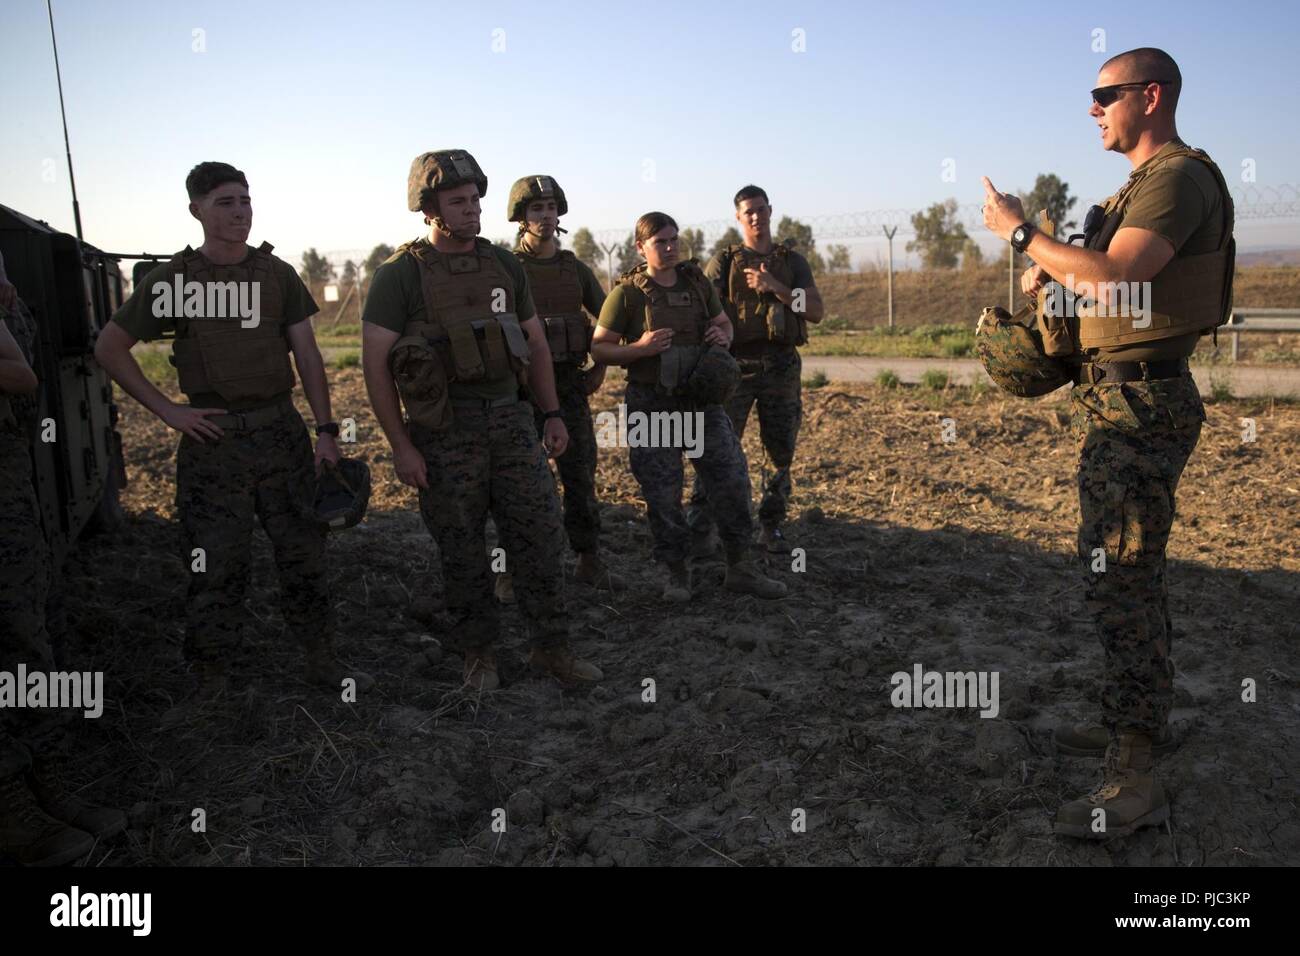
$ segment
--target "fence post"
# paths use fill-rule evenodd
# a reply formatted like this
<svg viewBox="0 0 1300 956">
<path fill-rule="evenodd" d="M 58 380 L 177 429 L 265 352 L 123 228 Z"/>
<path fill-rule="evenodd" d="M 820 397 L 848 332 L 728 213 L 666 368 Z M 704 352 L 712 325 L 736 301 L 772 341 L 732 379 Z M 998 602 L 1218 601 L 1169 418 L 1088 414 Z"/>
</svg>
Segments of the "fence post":
<svg viewBox="0 0 1300 956">
<path fill-rule="evenodd" d="M 599 247 L 607 254 L 607 267 L 608 289 L 611 293 L 614 287 L 612 257 L 614 251 L 619 248 L 619 244 L 608 245 L 608 246 L 601 244 Z"/>
<path fill-rule="evenodd" d="M 892 240 L 898 229 L 896 225 L 892 230 L 882 227 L 884 234 L 888 240 L 888 326 L 891 330 L 894 326 L 893 280 Z"/>
</svg>

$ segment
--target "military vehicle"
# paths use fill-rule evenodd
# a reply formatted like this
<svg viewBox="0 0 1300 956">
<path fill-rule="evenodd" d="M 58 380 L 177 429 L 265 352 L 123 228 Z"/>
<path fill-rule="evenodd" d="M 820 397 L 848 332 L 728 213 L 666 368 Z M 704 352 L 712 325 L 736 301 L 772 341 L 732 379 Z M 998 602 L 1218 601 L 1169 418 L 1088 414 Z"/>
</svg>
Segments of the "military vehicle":
<svg viewBox="0 0 1300 956">
<path fill-rule="evenodd" d="M 35 319 L 38 328 L 34 369 L 40 381 L 38 424 L 32 443 L 34 477 L 43 521 L 54 556 L 54 567 L 59 567 L 70 546 L 84 530 L 109 530 L 123 521 L 118 496 L 126 481 L 118 419 L 111 380 L 93 357 L 95 337 L 124 299 L 124 284 L 117 258 L 10 208 L 0 204 L 0 249 L 9 279 Z"/>
</svg>

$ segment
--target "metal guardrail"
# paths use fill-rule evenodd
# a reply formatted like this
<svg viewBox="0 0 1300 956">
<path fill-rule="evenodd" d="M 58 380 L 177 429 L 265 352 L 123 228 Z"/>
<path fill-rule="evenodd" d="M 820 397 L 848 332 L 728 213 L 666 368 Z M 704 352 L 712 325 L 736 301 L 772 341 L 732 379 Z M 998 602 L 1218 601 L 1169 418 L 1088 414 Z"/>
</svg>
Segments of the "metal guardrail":
<svg viewBox="0 0 1300 956">
<path fill-rule="evenodd" d="M 1300 332 L 1300 309 L 1282 308 L 1233 308 L 1229 322 L 1220 328 L 1224 331 L 1232 334 L 1232 361 L 1237 361 L 1239 353 L 1239 334 L 1245 332 Z"/>
</svg>

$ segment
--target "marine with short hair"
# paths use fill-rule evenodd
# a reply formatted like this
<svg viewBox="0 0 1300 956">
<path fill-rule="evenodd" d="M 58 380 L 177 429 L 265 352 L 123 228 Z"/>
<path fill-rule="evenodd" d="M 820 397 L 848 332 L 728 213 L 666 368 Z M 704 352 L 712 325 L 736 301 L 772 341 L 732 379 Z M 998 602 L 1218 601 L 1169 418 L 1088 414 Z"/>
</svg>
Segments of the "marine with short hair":
<svg viewBox="0 0 1300 956">
<path fill-rule="evenodd" d="M 737 192 L 732 203 L 745 241 L 724 247 L 709 260 L 703 272 L 717 287 L 720 300 L 736 331 L 731 350 L 741 367 L 741 381 L 725 407 L 738 437 L 743 438 L 750 412 L 756 408 L 762 445 L 774 469 L 763 490 L 758 510 L 760 547 L 770 552 L 789 553 L 782 530 L 792 492 L 791 469 L 802 416 L 802 366 L 798 346 L 807 343 L 807 323 L 821 322 L 825 308 L 807 260 L 787 244 L 773 241 L 770 225 L 772 209 L 765 190 L 749 184 Z M 705 490 L 697 475 L 688 512 L 695 554 L 708 554 L 712 549 L 713 524 Z"/>
<path fill-rule="evenodd" d="M 311 514 L 317 477 L 322 464 L 340 460 L 325 370 L 309 318 L 319 310 L 294 268 L 274 255 L 268 242 L 255 249 L 246 243 L 252 224 L 252 204 L 246 175 L 227 163 L 205 162 L 195 166 L 186 178 L 190 214 L 202 225 L 204 241 L 198 249 L 189 247 L 148 272 L 103 330 L 96 345 L 95 357 L 126 392 L 181 435 L 177 456 L 177 515 L 184 532 L 182 559 L 189 575 L 184 655 L 198 669 L 200 690 L 196 705 L 216 698 L 226 689 L 228 661 L 248 624 L 243 606 L 250 578 L 252 533 L 259 522 L 271 542 L 279 575 L 281 607 L 287 629 L 304 650 L 306 681 L 336 689 L 349 677 L 363 690 L 374 682 L 366 673 L 344 667 L 334 657 L 334 614 L 327 585 L 326 528 Z M 173 402 L 148 380 L 129 351 L 137 342 L 155 339 L 172 334 L 172 361 L 189 404 Z M 315 449 L 292 399 L 295 366 L 317 423 Z M 191 284 L 205 294 L 177 303 L 174 290 Z M 184 706 L 164 718 L 183 716 Z"/>
<path fill-rule="evenodd" d="M 1050 280 L 1082 295 L 1070 310 L 1048 310 L 1035 330 L 1047 357 L 1067 362 L 1071 378 L 1072 428 L 1079 452 L 1078 481 L 1081 511 L 1077 550 L 1085 576 L 1085 603 L 1103 647 L 1102 724 L 1058 729 L 1055 744 L 1065 754 L 1104 756 L 1102 784 L 1089 795 L 1064 805 L 1057 815 L 1057 833 L 1098 839 L 1127 833 L 1168 819 L 1168 801 L 1154 770 L 1154 756 L 1175 746 L 1168 724 L 1174 695 L 1165 552 L 1175 513 L 1175 490 L 1206 416 L 1187 362 L 1199 339 L 1229 317 L 1235 248 L 1233 202 L 1223 175 L 1208 155 L 1179 139 L 1174 114 L 1183 79 L 1173 58 L 1160 49 L 1140 48 L 1113 57 L 1101 67 L 1089 112 L 1098 125 L 1103 148 L 1123 154 L 1134 168 L 1126 184 L 1106 201 L 1081 247 L 1055 240 L 1027 222 L 1018 198 L 998 192 L 986 178 L 985 225 L 1037 263 L 1022 276 L 1022 290 L 1036 296 Z M 1058 376 L 1060 365 L 1015 361 L 1013 350 L 993 348 L 990 375 L 1044 387 Z M 1002 326 L 994 320 L 991 330 L 1004 345 Z"/>
</svg>

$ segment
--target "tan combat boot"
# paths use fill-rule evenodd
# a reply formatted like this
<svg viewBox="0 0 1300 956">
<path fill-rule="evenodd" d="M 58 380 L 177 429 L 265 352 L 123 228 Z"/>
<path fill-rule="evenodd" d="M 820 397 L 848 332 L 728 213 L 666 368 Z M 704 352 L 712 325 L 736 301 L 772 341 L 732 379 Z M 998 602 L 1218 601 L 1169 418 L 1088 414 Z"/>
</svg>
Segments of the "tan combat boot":
<svg viewBox="0 0 1300 956">
<path fill-rule="evenodd" d="M 617 591 L 626 590 L 626 582 L 620 577 L 612 573 L 600 559 L 598 552 L 594 550 L 579 552 L 575 572 L 575 579 L 582 583 L 588 584 L 599 590 Z"/>
<path fill-rule="evenodd" d="M 603 672 L 596 666 L 575 656 L 566 641 L 544 647 L 534 646 L 529 657 L 529 666 L 535 673 L 547 674 L 567 683 L 597 682 L 603 679 Z"/>
<path fill-rule="evenodd" d="M 343 680 L 349 678 L 355 681 L 355 689 L 359 692 L 369 691 L 374 685 L 376 680 L 370 675 L 357 669 L 345 666 L 335 658 L 332 645 L 310 645 L 305 648 L 304 679 L 307 683 L 337 691 L 341 690 Z"/>
<path fill-rule="evenodd" d="M 502 572 L 496 576 L 494 587 L 494 593 L 497 601 L 504 605 L 514 604 L 516 600 L 513 588 L 513 581 L 511 573 L 507 572 Z"/>
<path fill-rule="evenodd" d="M 1090 794 L 1066 804 L 1058 812 L 1054 831 L 1061 835 L 1100 840 L 1129 835 L 1141 827 L 1158 825 L 1169 818 L 1169 808 L 1163 788 L 1154 773 L 1151 737 L 1142 734 L 1122 733 L 1108 745 L 1103 765 L 1103 782 Z"/>
<path fill-rule="evenodd" d="M 669 564 L 667 579 L 662 596 L 666 602 L 675 603 L 686 603 L 691 600 L 692 594 L 690 583 L 690 574 L 685 562 L 678 561 Z"/>
<path fill-rule="evenodd" d="M 126 829 L 127 821 L 125 814 L 116 809 L 91 804 L 55 787 L 49 780 L 45 767 L 37 762 L 27 774 L 26 781 L 39 806 L 48 816 L 89 834 L 94 838 L 102 840 L 118 835 Z"/>
<path fill-rule="evenodd" d="M 52 817 L 41 808 L 21 773 L 0 779 L 0 852 L 12 857 L 24 866 L 58 866 L 65 865 L 89 853 L 96 843 L 91 834 Z"/>
<path fill-rule="evenodd" d="M 465 648 L 463 678 L 464 682 L 471 691 L 488 692 L 498 689 L 500 684 L 494 648 L 490 645 Z"/>
<path fill-rule="evenodd" d="M 1057 727 L 1054 733 L 1054 741 L 1057 751 L 1070 756 L 1091 757 L 1103 757 L 1109 743 L 1109 735 L 1107 729 L 1101 724 L 1083 723 Z M 1152 753 L 1158 756 L 1165 755 L 1176 749 L 1177 744 L 1171 730 L 1166 725 L 1152 742 Z"/>
<path fill-rule="evenodd" d="M 767 599 L 776 599 L 785 597 L 788 589 L 785 584 L 763 575 L 754 562 L 747 548 L 739 547 L 727 547 L 727 570 L 724 584 L 725 588 L 735 592 L 749 594 Z"/>
</svg>

